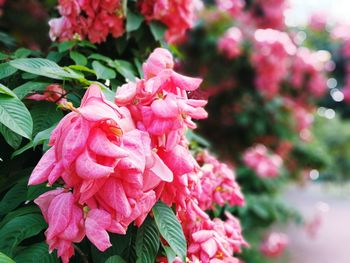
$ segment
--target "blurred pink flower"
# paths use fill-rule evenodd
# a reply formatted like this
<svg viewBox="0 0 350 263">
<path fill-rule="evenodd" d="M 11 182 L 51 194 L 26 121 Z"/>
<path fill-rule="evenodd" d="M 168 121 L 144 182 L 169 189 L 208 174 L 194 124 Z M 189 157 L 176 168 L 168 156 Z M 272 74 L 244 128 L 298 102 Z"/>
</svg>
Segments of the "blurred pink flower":
<svg viewBox="0 0 350 263">
<path fill-rule="evenodd" d="M 147 21 L 157 20 L 162 22 L 168 27 L 165 33 L 165 39 L 170 43 L 176 43 L 182 41 L 185 36 L 187 30 L 194 26 L 195 18 L 196 18 L 195 14 L 196 10 L 199 6 L 200 1 L 186 0 L 172 1 L 174 0 L 147 0 L 143 1 L 138 1 L 141 13 L 146 17 Z"/>
<path fill-rule="evenodd" d="M 218 44 L 218 48 L 220 52 L 227 56 L 227 58 L 232 59 L 240 55 L 241 54 L 241 50 L 242 34 L 239 28 L 235 27 L 230 27 L 225 33 L 219 40 Z"/>
<path fill-rule="evenodd" d="M 216 0 L 216 3 L 218 7 L 218 9 L 225 11 L 226 11 L 234 17 L 235 17 L 239 16 L 242 12 L 245 6 L 245 1 L 243 0 Z"/>
<path fill-rule="evenodd" d="M 287 63 L 290 56 L 295 54 L 296 50 L 295 46 L 287 34 L 287 33 L 271 29 L 259 29 L 255 31 L 254 38 L 254 48 L 251 60 L 256 72 L 256 77 L 255 81 L 258 89 L 262 94 L 268 98 L 271 98 L 278 93 L 281 81 L 286 77 L 287 71 Z"/>
<path fill-rule="evenodd" d="M 255 172 L 258 176 L 263 177 L 275 177 L 279 175 L 282 164 L 282 159 L 277 154 L 273 154 L 269 153 L 267 148 L 263 145 L 259 144 L 246 150 L 243 155 L 243 160 L 245 164 Z"/>
<path fill-rule="evenodd" d="M 288 244 L 288 238 L 285 234 L 281 233 L 274 232 L 270 234 L 263 240 L 263 241 L 260 247 L 261 252 L 266 256 L 269 257 L 277 257 L 281 255 L 284 251 Z"/>
</svg>

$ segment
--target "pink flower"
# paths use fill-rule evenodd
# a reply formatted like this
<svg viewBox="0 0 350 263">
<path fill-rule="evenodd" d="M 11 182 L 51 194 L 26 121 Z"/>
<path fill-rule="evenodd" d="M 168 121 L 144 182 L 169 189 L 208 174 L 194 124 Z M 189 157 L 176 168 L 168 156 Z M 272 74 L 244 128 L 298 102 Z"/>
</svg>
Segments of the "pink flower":
<svg viewBox="0 0 350 263">
<path fill-rule="evenodd" d="M 263 145 L 259 144 L 245 151 L 243 157 L 244 163 L 255 172 L 258 176 L 263 177 L 275 177 L 279 175 L 279 171 L 282 164 L 282 159 L 278 155 L 274 154 L 269 154 L 267 148 Z"/>
<path fill-rule="evenodd" d="M 65 99 L 66 91 L 58 84 L 52 84 L 48 86 L 47 86 L 43 94 L 35 94 L 27 97 L 27 99 L 38 101 L 47 100 L 45 101 L 53 102 L 59 104 L 63 104 L 67 102 L 66 97 Z"/>
<path fill-rule="evenodd" d="M 245 4 L 245 1 L 241 0 L 216 0 L 216 3 L 218 7 L 218 9 L 225 11 L 226 11 L 234 17 L 235 17 L 239 16 L 242 12 L 244 8 Z"/>
<path fill-rule="evenodd" d="M 173 1 L 171 0 L 146 0 L 144 1 L 139 1 L 140 12 L 146 17 L 147 21 L 158 20 L 165 24 L 168 28 L 165 34 L 165 39 L 170 43 L 176 43 L 180 41 L 184 38 L 186 31 L 193 26 L 195 19 L 195 12 L 198 7 L 198 1 L 186 0 Z"/>
<path fill-rule="evenodd" d="M 188 233 L 189 237 L 188 246 L 188 258 L 193 262 L 239 262 L 238 259 L 234 258 L 233 254 L 240 251 L 241 246 L 246 246 L 247 244 L 242 237 L 240 223 L 231 214 L 227 214 L 228 217 L 226 221 L 216 218 L 213 221 L 209 219 L 197 224 L 194 228 L 191 228 Z"/>
<path fill-rule="evenodd" d="M 127 106 L 130 111 L 138 129 L 146 131 L 150 134 L 153 143 L 160 147 L 162 146 L 169 150 L 179 143 L 186 127 L 194 129 L 196 126 L 192 119 L 202 119 L 207 117 L 207 112 L 202 108 L 206 104 L 205 100 L 188 99 L 187 92 L 196 90 L 201 83 L 201 79 L 192 78 L 181 75 L 175 72 L 172 68 L 174 64 L 170 53 L 163 49 L 156 49 L 150 56 L 148 60 L 144 63 L 143 67 L 146 78 L 132 83 L 125 84 L 117 90 L 115 101 L 117 105 L 123 106 Z"/>
<path fill-rule="evenodd" d="M 121 10 L 121 2 L 118 0 L 103 0 L 99 1 L 83 0 L 60 0 L 59 3 L 58 9 L 62 17 L 55 19 L 51 19 L 49 23 L 50 27 L 50 37 L 54 42 L 57 38 L 61 41 L 72 39 L 76 35 L 83 39 L 88 38 L 93 43 L 100 43 L 106 40 L 107 36 L 110 34 L 117 38 L 124 33 L 124 19 Z"/>
<path fill-rule="evenodd" d="M 223 206 L 227 203 L 232 206 L 236 205 L 241 206 L 244 204 L 244 198 L 239 186 L 235 179 L 235 175 L 233 171 L 233 168 L 229 168 L 226 164 L 219 162 L 215 157 L 211 155 L 206 151 L 198 154 L 197 157 L 198 162 L 203 165 L 201 166 L 201 170 L 199 174 L 199 179 L 195 187 L 195 190 L 192 191 L 196 197 L 199 203 L 200 208 L 203 210 L 213 209 L 215 205 Z"/>
<path fill-rule="evenodd" d="M 300 89 L 304 86 L 310 93 L 310 94 L 317 98 L 323 96 L 327 89 L 326 82 L 326 78 L 324 74 L 325 61 L 320 60 L 320 54 L 316 52 L 312 53 L 309 49 L 305 48 L 299 48 L 293 60 L 292 69 L 291 83 L 295 88 Z"/>
<path fill-rule="evenodd" d="M 40 208 L 46 221 L 49 226 L 45 233 L 47 241 L 50 251 L 57 249 L 57 255 L 62 258 L 63 263 L 68 263 L 70 258 L 74 253 L 74 249 L 72 245 L 73 242 L 80 242 L 83 238 L 85 234 L 83 219 L 83 211 L 81 207 L 76 204 L 72 193 L 66 192 L 62 189 L 58 189 L 47 192 L 36 199 L 35 202 Z"/>
<path fill-rule="evenodd" d="M 257 0 L 254 4 L 253 8 L 251 8 L 251 16 L 255 23 L 258 28 L 262 28 L 267 29 L 265 28 L 277 29 L 282 30 L 285 26 L 285 22 L 284 13 L 286 9 L 287 5 L 287 0 Z"/>
<path fill-rule="evenodd" d="M 261 252 L 266 256 L 269 257 L 277 257 L 281 255 L 287 246 L 288 244 L 288 238 L 285 234 L 281 233 L 275 233 L 275 232 L 270 234 L 265 238 L 260 247 Z"/>
<path fill-rule="evenodd" d="M 64 226 L 69 229 L 74 227 L 75 221 L 71 223 L 71 207 L 75 211 L 79 207 L 82 214 L 82 208 L 89 210 L 83 229 L 89 239 L 102 251 L 108 248 L 110 244 L 107 231 L 124 235 L 129 224 L 134 221 L 139 227 L 157 200 L 154 189 L 163 182 L 170 182 L 174 179 L 172 172 L 151 147 L 151 139 L 147 133 L 136 129 L 131 118 L 130 114 L 126 108 L 120 108 L 105 99 L 98 85 L 91 85 L 87 91 L 79 108 L 72 108 L 73 111 L 64 117 L 52 133 L 50 140 L 51 148 L 46 152 L 33 171 L 28 184 L 33 185 L 48 181 L 51 185 L 60 177 L 63 181 L 66 188 L 73 188 L 72 193 L 65 190 L 53 191 L 38 198 L 36 202 L 42 209 L 43 214 L 49 225 L 47 240 L 51 249 L 57 248 L 60 255 L 66 263 L 73 252 L 71 243 L 81 241 L 76 238 L 61 240 L 61 236 L 56 237 Z M 61 205 L 57 209 L 62 216 L 62 226 L 58 227 L 53 215 L 47 208 L 57 204 Z M 58 200 L 63 200 L 68 204 L 66 209 Z M 59 197 L 55 197 L 56 193 Z"/>
<path fill-rule="evenodd" d="M 236 57 L 240 55 L 241 51 L 241 49 L 240 45 L 242 41 L 242 34 L 239 28 L 235 27 L 232 27 L 227 30 L 223 36 L 219 39 L 218 46 L 219 51 L 226 55 L 228 57 L 227 58 L 231 59 Z"/>
<path fill-rule="evenodd" d="M 279 90 L 280 84 L 286 75 L 287 73 L 287 61 L 288 57 L 294 54 L 296 50 L 296 48 L 289 37 L 285 32 L 282 32 L 271 29 L 259 29 L 255 31 L 254 38 L 254 52 L 251 59 L 256 71 L 256 80 L 255 80 L 257 88 L 262 94 L 268 98 L 271 98 L 276 95 Z"/>
<path fill-rule="evenodd" d="M 309 23 L 310 28 L 316 31 L 324 31 L 326 28 L 327 24 L 327 20 L 328 16 L 326 12 L 319 11 L 314 13 L 313 13 L 310 18 Z"/>
</svg>

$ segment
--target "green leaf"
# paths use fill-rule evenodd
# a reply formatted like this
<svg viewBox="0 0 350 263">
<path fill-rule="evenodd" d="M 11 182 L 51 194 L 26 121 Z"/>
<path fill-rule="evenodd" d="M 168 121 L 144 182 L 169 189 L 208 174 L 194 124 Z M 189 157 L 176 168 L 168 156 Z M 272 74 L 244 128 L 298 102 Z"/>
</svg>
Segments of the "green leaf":
<svg viewBox="0 0 350 263">
<path fill-rule="evenodd" d="M 47 227 L 47 226 L 42 216 L 38 214 L 29 214 L 20 216 L 13 219 L 3 226 L 0 230 L 0 251 L 7 254 L 7 255 L 12 256 L 16 247 L 24 240 L 28 238 L 36 235 L 40 232 Z"/>
<path fill-rule="evenodd" d="M 142 15 L 134 13 L 130 11 L 129 10 L 127 17 L 126 27 L 126 31 L 129 32 L 136 30 L 140 27 L 141 24 L 144 19 L 144 17 Z"/>
<path fill-rule="evenodd" d="M 29 94 L 33 93 L 33 94 L 37 92 L 37 91 L 41 91 L 45 90 L 46 87 L 52 83 L 44 82 L 37 82 L 29 81 L 19 86 L 12 91 L 17 95 L 17 97 L 21 100 L 27 96 Z"/>
<path fill-rule="evenodd" d="M 151 263 L 155 262 L 160 243 L 160 235 L 157 226 L 154 221 L 149 216 L 142 225 L 137 231 L 136 242 L 136 247 L 137 263 Z"/>
<path fill-rule="evenodd" d="M 46 183 L 45 183 L 37 185 L 31 186 L 28 187 L 28 189 L 26 199 L 30 201 L 35 199 L 41 195 L 42 194 L 48 191 L 53 190 L 53 188 L 52 187 L 48 187 Z"/>
<path fill-rule="evenodd" d="M 74 47 L 76 43 L 75 41 L 67 41 L 60 43 L 56 44 L 58 47 L 58 51 L 61 53 L 66 51 Z"/>
<path fill-rule="evenodd" d="M 85 66 L 79 65 L 71 65 L 68 67 L 74 70 L 83 71 L 91 73 L 95 75 L 96 75 L 96 72 L 93 70 Z"/>
<path fill-rule="evenodd" d="M 25 48 L 20 48 L 15 51 L 14 56 L 16 58 L 20 58 L 27 57 L 32 54 L 38 54 L 39 56 L 40 52 L 39 51 L 35 51 Z"/>
<path fill-rule="evenodd" d="M 153 21 L 149 24 L 151 32 L 155 40 L 159 41 L 163 39 L 164 38 L 164 34 L 166 30 L 166 26 L 163 24 L 157 21 Z"/>
<path fill-rule="evenodd" d="M 103 55 L 94 53 L 95 54 L 92 54 L 87 58 L 92 59 L 93 59 L 105 62 L 110 66 L 113 66 L 113 60 L 111 58 L 104 56 Z"/>
<path fill-rule="evenodd" d="M 96 75 L 98 79 L 102 79 L 106 80 L 108 79 L 112 79 L 116 78 L 116 74 L 114 70 L 105 66 L 98 61 L 93 61 L 92 64 L 92 66 L 96 73 Z"/>
<path fill-rule="evenodd" d="M 0 60 L 5 60 L 11 57 L 11 56 L 5 53 L 1 52 L 0 53 Z"/>
<path fill-rule="evenodd" d="M 0 94 L 0 123 L 4 124 L 8 128 L 18 134 L 26 138 L 30 139 L 32 135 L 33 125 L 32 118 L 28 110 L 25 106 L 19 99 Z"/>
<path fill-rule="evenodd" d="M 15 93 L 11 90 L 4 86 L 5 85 L 0 84 L 0 94 L 3 94 L 8 95 L 13 97 L 17 97 Z"/>
<path fill-rule="evenodd" d="M 27 180 L 21 180 L 20 182 L 16 184 L 8 191 L 7 192 L 0 202 L 0 216 L 1 216 L 11 211 L 17 207 L 26 200 L 27 192 Z"/>
<path fill-rule="evenodd" d="M 38 206 L 34 205 L 32 206 L 27 206 L 21 207 L 7 214 L 6 215 L 2 220 L 0 223 L 0 229 L 10 221 L 13 219 L 24 215 L 31 214 L 35 213 L 40 214 L 41 212 Z"/>
<path fill-rule="evenodd" d="M 20 58 L 22 59 L 17 59 L 9 62 L 11 66 L 21 70 L 27 72 L 37 75 L 55 79 L 79 79 L 83 78 L 83 75 L 77 73 L 69 69 L 60 67 L 59 65 L 52 61 L 47 59 L 39 58 Z"/>
<path fill-rule="evenodd" d="M 163 246 L 165 252 L 167 257 L 167 259 L 169 263 L 174 262 L 174 261 L 176 257 L 176 253 L 168 246 Z"/>
<path fill-rule="evenodd" d="M 3 263 L 17 263 L 14 261 L 3 253 L 0 252 L 0 262 Z"/>
<path fill-rule="evenodd" d="M 29 143 L 19 149 L 14 152 L 13 153 L 11 156 L 11 158 L 13 158 L 32 148 L 34 145 L 33 141 L 30 141 Z"/>
<path fill-rule="evenodd" d="M 57 108 L 55 104 L 53 103 L 48 102 L 44 101 L 40 101 L 35 104 L 30 111 L 33 121 L 33 135 L 34 137 L 37 133 L 47 129 L 51 127 L 58 122 L 63 118 L 63 114 L 61 110 Z"/>
<path fill-rule="evenodd" d="M 20 145 L 22 141 L 22 137 L 19 135 L 15 133 L 8 128 L 4 125 L 0 123 L 0 132 L 3 136 L 5 140 L 12 148 L 17 149 Z"/>
<path fill-rule="evenodd" d="M 30 263 L 57 263 L 60 261 L 59 260 L 55 254 L 56 253 L 49 253 L 49 249 L 47 244 L 43 242 L 42 242 L 23 248 L 14 258 L 14 260 L 19 263 L 21 262 Z"/>
<path fill-rule="evenodd" d="M 44 142 L 49 140 L 52 132 L 57 125 L 57 123 L 55 123 L 55 124 L 48 128 L 37 133 L 33 140 L 33 144 L 32 147 L 35 147 L 40 144 L 43 144 Z"/>
<path fill-rule="evenodd" d="M 70 53 L 70 57 L 75 63 L 75 64 L 79 65 L 84 66 L 87 64 L 87 58 L 82 54 L 76 51 L 71 51 Z"/>
<path fill-rule="evenodd" d="M 159 231 L 163 238 L 167 241 L 169 245 L 174 251 L 184 262 L 186 261 L 187 247 L 186 240 L 180 223 L 174 213 L 170 207 L 161 202 L 157 202 L 155 206 L 154 206 L 152 210 L 154 215 L 155 221 L 158 227 Z"/>
<path fill-rule="evenodd" d="M 11 66 L 9 62 L 5 62 L 5 63 L 0 64 L 0 79 L 2 79 L 10 76 L 16 72 L 17 72 L 17 69 L 15 67 Z"/>
<path fill-rule="evenodd" d="M 126 80 L 133 81 L 135 80 L 135 75 L 136 75 L 134 67 L 130 62 L 122 60 L 114 60 L 114 66 L 115 68 Z"/>
<path fill-rule="evenodd" d="M 106 263 L 126 263 L 126 261 L 121 257 L 117 255 L 113 256 L 112 256 L 108 258 L 105 262 Z"/>
</svg>

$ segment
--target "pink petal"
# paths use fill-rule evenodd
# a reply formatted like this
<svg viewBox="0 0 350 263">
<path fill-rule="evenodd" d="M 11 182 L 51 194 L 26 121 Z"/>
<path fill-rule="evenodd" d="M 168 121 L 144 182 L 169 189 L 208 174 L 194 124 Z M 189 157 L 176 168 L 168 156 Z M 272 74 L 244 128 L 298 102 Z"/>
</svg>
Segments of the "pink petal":
<svg viewBox="0 0 350 263">
<path fill-rule="evenodd" d="M 55 189 L 57 190 L 52 190 L 45 193 L 41 195 L 37 198 L 34 201 L 34 203 L 38 205 L 40 208 L 44 217 L 45 221 L 48 222 L 48 218 L 47 216 L 49 207 L 51 202 L 55 197 L 65 191 L 63 190 L 65 189 Z"/>
<path fill-rule="evenodd" d="M 137 90 L 137 88 L 136 83 L 130 82 L 128 83 L 123 85 L 117 89 L 115 100 L 115 103 L 120 106 L 125 106 L 123 105 L 131 104 L 134 97 L 135 97 Z"/>
<path fill-rule="evenodd" d="M 63 162 L 59 162 L 57 163 L 56 163 L 53 169 L 49 175 L 48 177 L 48 181 L 51 186 L 61 175 L 64 169 L 62 163 Z"/>
<path fill-rule="evenodd" d="M 67 193 L 63 193 L 55 197 L 52 201 L 49 207 L 48 212 L 48 224 L 49 226 L 46 232 L 46 239 L 53 239 L 57 235 L 64 231 L 68 225 L 71 219 L 74 199 L 72 193 L 68 192 Z"/>
<path fill-rule="evenodd" d="M 100 155 L 117 158 L 118 157 L 119 158 L 128 156 L 128 153 L 120 147 L 116 145 L 109 140 L 104 132 L 100 129 L 96 129 L 92 135 L 91 136 L 89 142 L 89 146 L 92 151 L 97 154 Z"/>
<path fill-rule="evenodd" d="M 106 177 L 108 177 L 114 170 L 112 167 L 104 166 L 95 162 L 90 156 L 87 149 L 85 149 L 85 150 L 77 159 L 75 164 L 76 172 L 81 178 L 88 179 L 96 179 Z"/>
<path fill-rule="evenodd" d="M 152 102 L 151 107 L 152 110 L 155 115 L 164 118 L 176 118 L 179 114 L 178 106 L 177 105 L 176 100 L 175 98 L 171 98 L 169 94 L 165 99 L 157 99 Z"/>
<path fill-rule="evenodd" d="M 111 177 L 105 184 L 98 193 L 102 200 L 112 208 L 115 209 L 119 216 L 126 217 L 130 216 L 131 212 L 131 208 L 121 182 L 117 179 Z"/>
<path fill-rule="evenodd" d="M 85 222 L 86 234 L 88 238 L 100 251 L 104 251 L 113 245 L 110 242 L 108 232 L 107 234 L 106 228 L 108 228 L 111 223 L 111 216 L 106 211 L 97 209 L 91 209 L 88 214 Z"/>
<path fill-rule="evenodd" d="M 53 146 L 46 152 L 40 160 L 36 167 L 34 169 L 29 179 L 28 185 L 34 185 L 42 183 L 46 181 L 47 181 L 49 175 L 54 167 L 55 161 L 56 163 L 55 151 L 55 147 Z"/>
<path fill-rule="evenodd" d="M 62 158 L 63 166 L 68 170 L 71 164 L 78 156 L 83 150 L 85 148 L 87 139 L 89 134 L 89 127 L 87 122 L 81 118 L 78 118 L 72 125 L 66 136 L 62 146 Z"/>
<path fill-rule="evenodd" d="M 218 247 L 216 241 L 212 238 L 209 239 L 201 244 L 202 249 L 207 253 L 210 258 L 213 257 L 216 253 L 218 249 Z"/>
</svg>

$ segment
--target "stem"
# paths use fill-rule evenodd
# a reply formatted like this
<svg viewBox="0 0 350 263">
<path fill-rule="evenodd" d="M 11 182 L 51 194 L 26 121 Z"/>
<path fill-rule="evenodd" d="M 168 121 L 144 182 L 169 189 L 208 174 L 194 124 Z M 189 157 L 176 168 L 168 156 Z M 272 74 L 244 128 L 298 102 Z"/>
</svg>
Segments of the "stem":
<svg viewBox="0 0 350 263">
<path fill-rule="evenodd" d="M 83 262 L 85 263 L 89 263 L 88 259 L 86 255 L 77 245 L 73 244 L 73 246 L 75 250 L 81 257 Z"/>
</svg>

